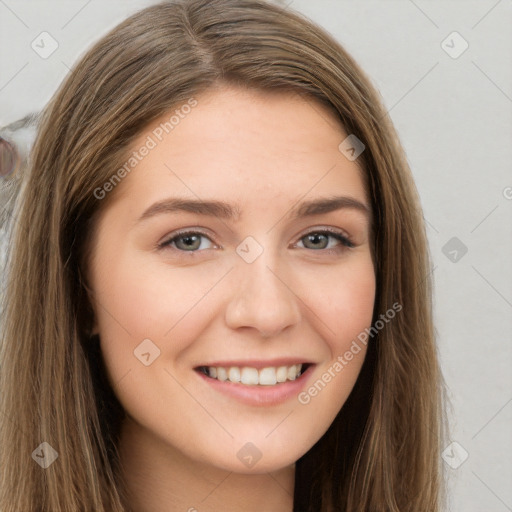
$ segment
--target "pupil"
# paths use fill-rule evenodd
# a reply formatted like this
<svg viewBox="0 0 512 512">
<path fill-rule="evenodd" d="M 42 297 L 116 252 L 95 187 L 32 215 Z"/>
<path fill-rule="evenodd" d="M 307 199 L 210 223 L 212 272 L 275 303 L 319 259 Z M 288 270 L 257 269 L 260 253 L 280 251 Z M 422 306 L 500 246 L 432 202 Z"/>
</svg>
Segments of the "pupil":
<svg viewBox="0 0 512 512">
<path fill-rule="evenodd" d="M 321 237 L 325 239 L 325 235 L 321 234 L 311 234 L 313 235 L 308 235 L 309 240 L 315 244 L 317 245 L 320 241 L 320 243 L 324 240 L 320 240 Z"/>
<path fill-rule="evenodd" d="M 186 248 L 196 248 L 195 245 L 197 245 L 197 242 L 199 238 L 197 235 L 187 235 L 181 237 L 183 244 Z"/>
</svg>

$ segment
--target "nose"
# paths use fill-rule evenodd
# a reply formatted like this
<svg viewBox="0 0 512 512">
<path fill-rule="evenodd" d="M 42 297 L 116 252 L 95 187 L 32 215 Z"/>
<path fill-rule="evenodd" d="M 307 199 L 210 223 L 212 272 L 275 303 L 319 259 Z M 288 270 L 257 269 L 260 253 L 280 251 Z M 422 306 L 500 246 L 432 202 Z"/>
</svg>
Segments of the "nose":
<svg viewBox="0 0 512 512">
<path fill-rule="evenodd" d="M 232 329 L 254 329 L 264 338 L 274 337 L 286 329 L 299 323 L 301 317 L 299 305 L 300 300 L 292 285 L 278 272 L 269 266 L 270 260 L 264 257 L 265 253 L 256 260 L 249 264 L 243 261 L 238 262 L 240 266 L 233 277 L 236 283 L 226 309 L 225 320 L 227 325 Z M 271 267 L 276 268 L 275 264 Z"/>
</svg>

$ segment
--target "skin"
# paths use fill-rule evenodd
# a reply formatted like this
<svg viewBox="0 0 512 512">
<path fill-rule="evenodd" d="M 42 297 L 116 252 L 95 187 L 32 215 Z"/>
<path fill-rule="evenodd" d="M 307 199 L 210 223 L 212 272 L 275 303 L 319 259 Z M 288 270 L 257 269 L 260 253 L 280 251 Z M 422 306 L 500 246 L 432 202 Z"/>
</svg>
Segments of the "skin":
<svg viewBox="0 0 512 512">
<path fill-rule="evenodd" d="M 119 447 L 122 464 L 135 511 L 199 510 L 292 511 L 295 462 L 324 434 L 352 390 L 365 357 L 365 347 L 307 404 L 301 404 L 295 396 L 278 405 L 258 406 L 246 404 L 216 391 L 193 369 L 202 363 L 224 360 L 293 357 L 316 363 L 304 388 L 316 382 L 350 346 L 359 333 L 371 325 L 375 293 L 375 278 L 369 240 L 371 215 L 353 207 L 293 220 L 289 212 L 301 202 L 341 194 L 369 206 L 360 167 L 341 153 L 337 146 L 348 136 L 330 111 L 319 104 L 290 93 L 271 94 L 223 87 L 197 97 L 198 105 L 125 177 L 95 227 L 89 277 L 101 348 L 112 387 L 127 413 Z M 187 212 L 162 213 L 138 222 L 143 212 L 157 201 L 170 197 L 224 201 L 241 209 L 239 218 L 224 219 Z M 157 244 L 170 240 L 181 228 L 199 229 L 205 233 L 189 251 L 182 237 L 160 250 Z M 264 250 L 251 264 L 243 260 L 235 249 L 250 235 Z M 161 353 L 148 367 L 133 355 L 143 339 L 150 339 Z M 329 227 L 349 236 L 354 246 L 349 248 L 332 236 L 311 242 L 305 235 Z M 248 441 L 262 453 L 260 461 L 248 468 L 236 455 Z M 168 113 L 143 132 L 132 148 L 139 149 L 155 127 L 170 117 Z"/>
</svg>

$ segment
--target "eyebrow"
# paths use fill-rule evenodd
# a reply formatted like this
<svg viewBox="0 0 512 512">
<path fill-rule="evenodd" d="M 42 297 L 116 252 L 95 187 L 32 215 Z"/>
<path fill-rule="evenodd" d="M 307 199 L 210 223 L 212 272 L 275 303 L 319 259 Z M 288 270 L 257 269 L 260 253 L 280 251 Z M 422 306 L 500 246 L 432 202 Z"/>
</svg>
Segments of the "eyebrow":
<svg viewBox="0 0 512 512">
<path fill-rule="evenodd" d="M 145 220 L 160 214 L 167 214 L 179 212 L 186 212 L 225 219 L 238 220 L 241 214 L 241 210 L 239 206 L 216 200 L 198 200 L 174 197 L 162 200 L 155 203 L 146 210 L 139 218 L 137 222 Z M 335 196 L 305 201 L 300 203 L 291 209 L 290 215 L 293 219 L 297 219 L 331 212 L 343 209 L 353 209 L 362 212 L 368 217 L 370 216 L 370 209 L 366 204 L 352 197 L 346 196 Z"/>
</svg>

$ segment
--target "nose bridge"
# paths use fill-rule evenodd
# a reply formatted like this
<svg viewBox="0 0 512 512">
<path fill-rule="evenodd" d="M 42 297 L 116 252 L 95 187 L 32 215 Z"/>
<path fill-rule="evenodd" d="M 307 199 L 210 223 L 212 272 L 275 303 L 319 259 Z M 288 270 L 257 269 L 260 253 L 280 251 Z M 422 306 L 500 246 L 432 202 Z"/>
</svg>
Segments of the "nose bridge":
<svg viewBox="0 0 512 512">
<path fill-rule="evenodd" d="M 287 327 L 297 323 L 300 318 L 300 311 L 297 297 L 289 287 L 286 277 L 275 253 L 269 250 L 265 250 L 253 261 L 249 263 L 242 256 L 237 260 L 234 275 L 235 285 L 233 286 L 226 312 L 226 322 L 230 328 L 251 327 L 257 330 L 265 337 L 276 335 Z"/>
</svg>

